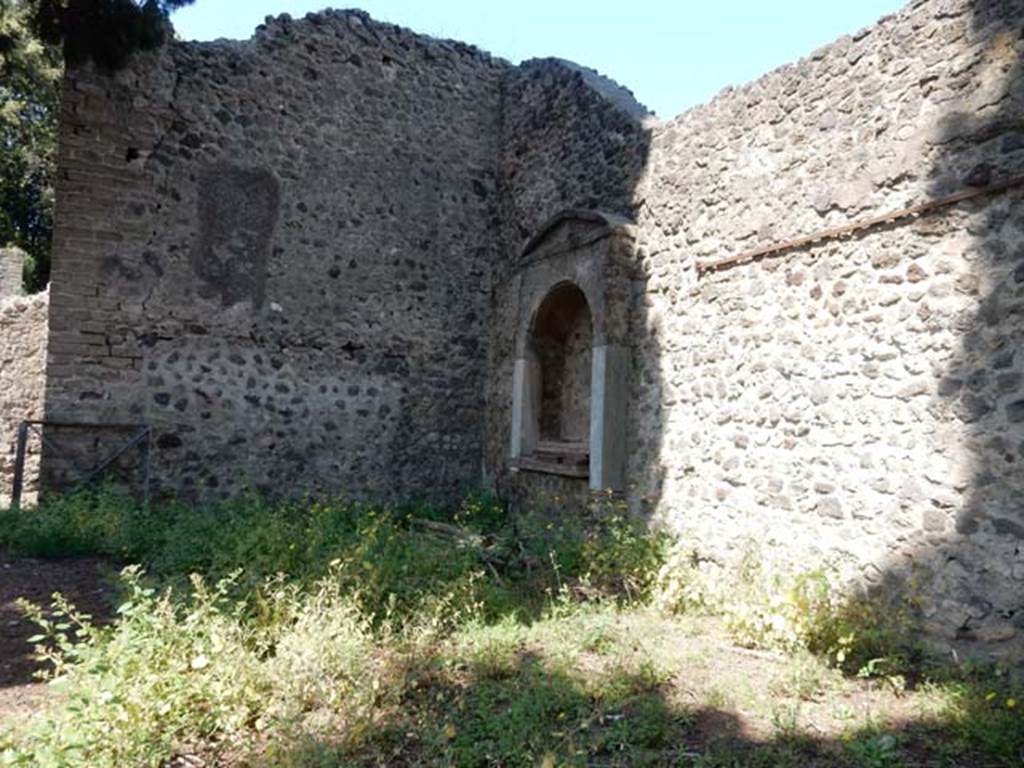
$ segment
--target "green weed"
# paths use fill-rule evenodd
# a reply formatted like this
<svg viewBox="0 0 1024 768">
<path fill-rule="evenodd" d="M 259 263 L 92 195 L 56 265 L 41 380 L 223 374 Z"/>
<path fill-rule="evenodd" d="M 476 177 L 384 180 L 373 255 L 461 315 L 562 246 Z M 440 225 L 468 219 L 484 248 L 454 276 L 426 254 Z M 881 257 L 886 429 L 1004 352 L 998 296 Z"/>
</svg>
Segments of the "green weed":
<svg viewBox="0 0 1024 768">
<path fill-rule="evenodd" d="M 1024 756 L 1021 689 L 1010 677 L 989 666 L 926 667 L 913 642 L 917 606 L 904 594 L 843 597 L 828 569 L 793 573 L 751 551 L 732 571 L 628 517 L 615 498 L 600 498 L 587 514 L 554 522 L 549 515 L 510 516 L 493 498 L 474 494 L 453 511 L 418 505 L 377 506 L 340 501 L 239 499 L 201 507 L 171 504 L 146 510 L 108 493 L 90 492 L 49 500 L 36 510 L 0 514 L 0 547 L 30 555 L 92 554 L 139 565 L 124 570 L 117 622 L 99 627 L 59 597 L 50 610 L 24 606 L 41 629 L 34 641 L 59 694 L 30 721 L 0 735 L 0 766 L 163 766 L 177 756 L 195 753 L 208 763 L 276 768 L 346 765 L 476 766 L 637 765 L 892 768 L 907 764 L 908 736 L 865 726 L 851 714 L 847 741 L 815 742 L 799 726 L 816 701 L 838 689 L 862 685 L 855 674 L 886 680 L 902 694 L 909 671 L 927 686 L 928 712 L 917 727 L 942 734 L 942 755 L 985 755 L 1012 766 Z M 735 660 L 718 658 L 714 644 L 686 652 L 693 633 L 652 610 L 651 603 L 672 611 L 718 612 L 738 641 L 798 652 L 768 683 L 779 697 L 768 714 L 776 735 L 770 743 L 743 743 L 741 720 L 755 698 L 757 680 L 726 683 L 712 673 Z M 728 739 L 692 746 L 703 716 L 718 718 Z M 709 675 L 697 701 L 679 698 L 696 666 Z"/>
</svg>

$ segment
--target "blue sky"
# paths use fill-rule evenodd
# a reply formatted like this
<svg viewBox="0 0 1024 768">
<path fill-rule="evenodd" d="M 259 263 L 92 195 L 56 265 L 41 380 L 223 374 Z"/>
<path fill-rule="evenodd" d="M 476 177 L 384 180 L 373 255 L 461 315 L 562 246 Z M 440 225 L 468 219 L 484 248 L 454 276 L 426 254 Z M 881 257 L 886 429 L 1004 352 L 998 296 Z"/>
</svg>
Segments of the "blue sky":
<svg viewBox="0 0 1024 768">
<path fill-rule="evenodd" d="M 726 86 L 742 84 L 782 64 L 793 61 L 845 33 L 851 33 L 900 8 L 905 0 L 633 0 L 614 4 L 577 0 L 515 0 L 503 3 L 460 0 L 354 0 L 373 17 L 431 35 L 462 40 L 514 62 L 534 57 L 557 56 L 590 66 L 630 88 L 638 99 L 665 119 L 706 100 Z M 196 0 L 196 4 L 176 13 L 173 19 L 179 34 L 186 39 L 247 38 L 265 16 L 287 12 L 297 17 L 322 8 L 328 0 Z"/>
</svg>

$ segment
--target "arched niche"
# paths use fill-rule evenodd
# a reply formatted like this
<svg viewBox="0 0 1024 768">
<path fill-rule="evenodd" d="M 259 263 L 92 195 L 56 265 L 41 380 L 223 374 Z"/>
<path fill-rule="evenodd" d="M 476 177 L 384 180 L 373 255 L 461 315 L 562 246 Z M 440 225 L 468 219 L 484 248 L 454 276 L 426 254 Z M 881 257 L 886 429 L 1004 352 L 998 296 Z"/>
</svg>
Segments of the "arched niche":
<svg viewBox="0 0 1024 768">
<path fill-rule="evenodd" d="M 573 469 L 582 475 L 590 470 L 585 463 L 589 455 L 593 330 L 592 317 L 586 297 L 576 285 L 566 282 L 555 286 L 544 298 L 535 315 L 528 339 L 527 352 L 538 377 L 539 404 L 531 418 L 535 418 L 537 438 L 533 453 L 538 456 L 563 465 L 568 475 Z"/>
<path fill-rule="evenodd" d="M 514 373 L 511 442 L 512 470 L 549 473 L 587 481 L 592 490 L 621 490 L 625 485 L 627 396 L 629 365 L 627 330 L 629 285 L 632 269 L 631 228 L 619 218 L 593 211 L 566 211 L 553 218 L 529 242 L 520 257 L 518 324 Z"/>
</svg>

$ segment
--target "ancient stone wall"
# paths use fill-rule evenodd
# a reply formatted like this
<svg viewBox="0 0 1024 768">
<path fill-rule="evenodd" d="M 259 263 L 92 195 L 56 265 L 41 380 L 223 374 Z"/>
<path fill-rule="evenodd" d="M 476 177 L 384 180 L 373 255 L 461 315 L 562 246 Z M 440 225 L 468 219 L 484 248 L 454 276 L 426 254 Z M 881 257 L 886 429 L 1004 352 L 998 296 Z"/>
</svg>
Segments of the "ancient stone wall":
<svg viewBox="0 0 1024 768">
<path fill-rule="evenodd" d="M 897 14 L 654 129 L 649 142 L 624 142 L 628 158 L 642 145 L 643 173 L 615 173 L 591 163 L 625 134 L 602 119 L 575 141 L 576 118 L 565 120 L 564 98 L 555 75 L 518 76 L 535 90 L 517 123 L 516 101 L 507 97 L 506 138 L 503 160 L 507 222 L 533 229 L 553 205 L 576 205 L 593 190 L 607 190 L 590 203 L 636 213 L 635 256 L 642 278 L 630 300 L 630 380 L 627 496 L 633 509 L 693 535 L 704 550 L 729 559 L 755 541 L 765 554 L 805 569 L 829 560 L 858 584 L 913 588 L 923 597 L 928 630 L 938 641 L 982 640 L 996 653 L 1023 658 L 1024 598 L 1024 474 L 1024 195 L 1020 186 L 857 234 L 797 248 L 761 261 L 698 276 L 696 265 L 1024 175 L 1023 3 L 991 0 L 923 0 Z M 509 372 L 504 354 L 518 304 L 514 260 L 511 277 L 495 289 L 491 419 L 498 427 L 510 422 Z M 586 481 L 533 473 L 510 473 L 500 460 L 491 471 L 509 495 L 555 500 L 585 498 Z M 489 457 L 508 455 L 501 428 L 492 430 Z M 609 172 L 613 182 L 588 186 Z"/>
<path fill-rule="evenodd" d="M 14 471 L 18 426 L 25 420 L 42 419 L 47 345 L 48 294 L 44 293 L 26 297 L 0 298 L 0 509 L 10 504 Z M 39 445 L 36 439 L 28 444 L 29 451 L 25 474 L 24 502 L 32 502 L 37 491 Z"/>
<path fill-rule="evenodd" d="M 380 497 L 424 495 L 446 499 L 480 477 L 490 266 L 497 262 L 497 176 L 501 74 L 509 67 L 470 47 L 420 37 L 354 12 L 330 12 L 295 21 L 283 16 L 260 28 L 250 42 L 171 45 L 112 77 L 81 68 L 66 80 L 53 280 L 48 413 L 77 421 L 150 423 L 156 431 L 155 476 L 157 488 L 205 497 L 252 488 L 276 493 L 331 492 Z"/>
<path fill-rule="evenodd" d="M 514 269 L 518 253 L 544 222 L 564 209 L 602 209 L 621 214 L 632 214 L 636 204 L 633 193 L 647 162 L 650 129 L 656 121 L 629 91 L 589 69 L 558 59 L 539 59 L 526 62 L 505 75 L 502 129 L 501 167 L 503 240 L 509 269 Z"/>
<path fill-rule="evenodd" d="M 553 476 L 534 475 L 524 479 L 508 473 L 515 337 L 524 289 L 524 247 L 551 220 L 566 209 L 602 210 L 630 219 L 636 207 L 635 189 L 647 163 L 651 130 L 656 121 L 629 91 L 590 70 L 559 59 L 531 60 L 506 74 L 504 79 L 500 179 L 502 260 L 495 268 L 491 304 L 490 375 L 487 381 L 488 420 L 485 466 L 489 482 L 493 482 L 502 494 L 532 504 L 578 498 L 580 483 Z M 571 236 L 587 238 L 585 233 L 573 231 Z"/>
<path fill-rule="evenodd" d="M 12 296 L 17 296 L 23 294 L 22 276 L 25 254 L 18 248 L 12 247 L 10 248 L 0 248 L 0 299 Z"/>
<path fill-rule="evenodd" d="M 511 470 L 513 386 L 523 319 L 551 282 L 574 280 L 602 302 L 590 311 L 616 332 L 592 334 L 608 391 L 630 393 L 602 407 L 602 434 L 628 436 L 602 448 L 629 456 L 624 491 L 633 509 L 698 537 L 704 549 L 731 558 L 747 540 L 799 566 L 832 559 L 857 583 L 911 583 L 923 593 L 929 631 L 947 642 L 979 639 L 1004 656 L 1022 655 L 1024 560 L 1021 464 L 1024 460 L 1024 192 L 1017 186 L 929 213 L 699 276 L 697 264 L 1024 175 L 1024 78 L 1021 73 L 1023 0 L 915 0 L 902 12 L 660 126 L 626 92 L 593 72 L 562 61 L 541 59 L 515 68 L 464 46 L 422 38 L 351 12 L 270 21 L 249 43 L 176 44 L 113 77 L 82 69 L 67 79 L 55 248 L 47 403 L 50 417 L 154 424 L 159 486 L 200 497 L 256 489 L 446 498 L 483 477 L 511 499 L 584 500 L 587 479 Z M 541 235 L 547 244 L 535 254 L 525 244 Z"/>
<path fill-rule="evenodd" d="M 657 130 L 638 197 L 646 201 L 639 214 L 638 256 L 647 275 L 646 291 L 635 309 L 637 384 L 631 404 L 633 505 L 648 509 L 725 555 L 746 538 L 802 564 L 830 558 L 865 582 L 912 581 L 925 594 L 928 628 L 944 640 L 981 639 L 1001 652 L 1021 654 L 1024 619 L 1024 213 L 1024 192 L 1019 187 L 843 239 L 831 240 L 698 278 L 696 264 L 1024 174 L 1024 78 L 1022 74 L 1024 4 L 1016 0 L 934 0 L 914 3 L 900 13 L 683 115 Z"/>
</svg>

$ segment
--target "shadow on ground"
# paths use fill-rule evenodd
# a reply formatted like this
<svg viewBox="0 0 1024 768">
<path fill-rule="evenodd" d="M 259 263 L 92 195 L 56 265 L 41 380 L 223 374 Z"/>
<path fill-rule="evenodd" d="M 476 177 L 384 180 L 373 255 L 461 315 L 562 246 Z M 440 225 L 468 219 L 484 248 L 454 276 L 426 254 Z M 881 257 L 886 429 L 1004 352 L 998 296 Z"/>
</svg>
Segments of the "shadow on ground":
<svg viewBox="0 0 1024 768">
<path fill-rule="evenodd" d="M 686 681 L 666 679 L 644 666 L 601 673 L 582 668 L 572 671 L 554 668 L 532 653 L 522 651 L 512 663 L 489 666 L 423 666 L 404 669 L 406 688 L 399 698 L 382 704 L 379 716 L 353 727 L 355 738 L 296 737 L 292 742 L 269 744 L 257 766 L 381 765 L 528 766 L 693 766 L 697 768 L 797 768 L 879 768 L 893 766 L 945 766 L 949 768 L 999 768 L 1019 765 L 1023 755 L 1000 757 L 983 754 L 966 743 L 968 729 L 939 716 L 853 728 L 839 736 L 816 735 L 813 729 L 780 720 L 770 734 L 757 733 L 742 712 L 698 702 L 680 702 L 686 695 Z"/>
<path fill-rule="evenodd" d="M 32 649 L 25 639 L 37 633 L 37 628 L 27 620 L 16 604 L 17 599 L 25 599 L 38 604 L 47 605 L 55 592 L 60 592 L 83 611 L 102 621 L 113 614 L 107 598 L 108 591 L 101 574 L 107 566 L 104 561 L 94 558 L 87 558 L 52 561 L 7 557 L 0 554 L 0 688 L 31 683 L 38 665 L 32 657 Z"/>
</svg>

